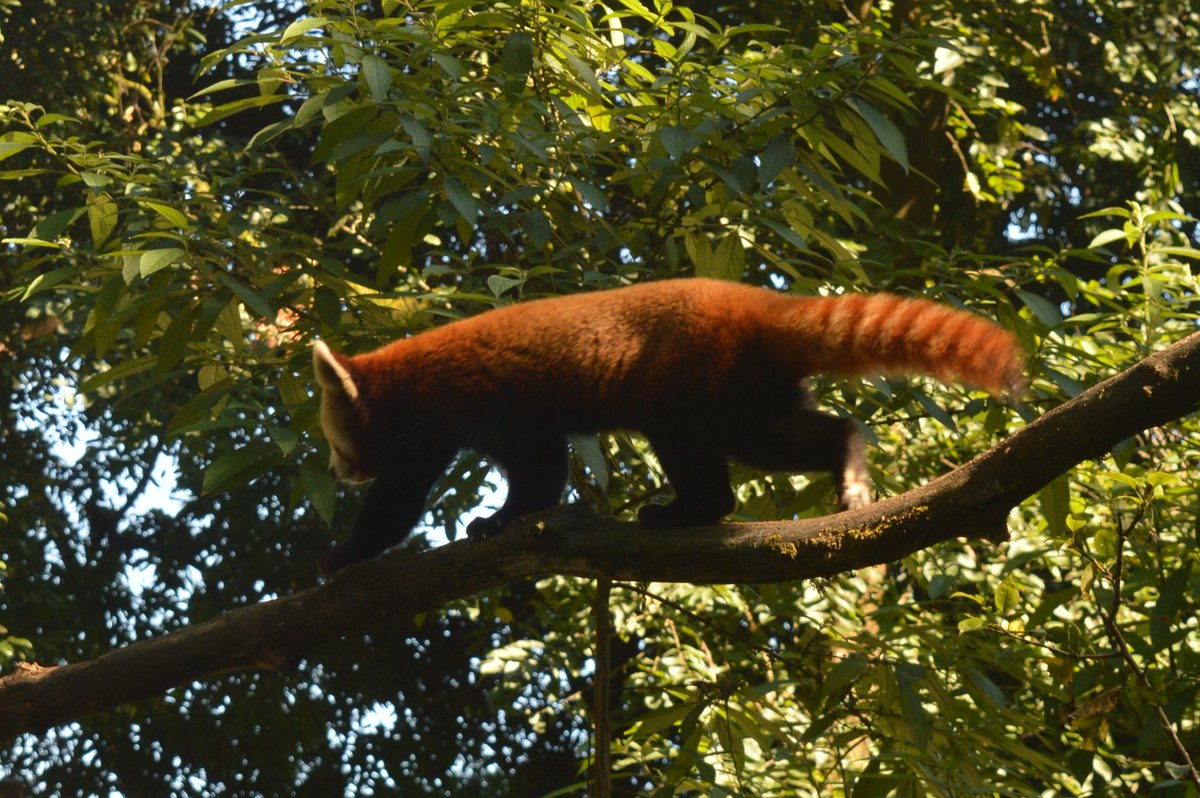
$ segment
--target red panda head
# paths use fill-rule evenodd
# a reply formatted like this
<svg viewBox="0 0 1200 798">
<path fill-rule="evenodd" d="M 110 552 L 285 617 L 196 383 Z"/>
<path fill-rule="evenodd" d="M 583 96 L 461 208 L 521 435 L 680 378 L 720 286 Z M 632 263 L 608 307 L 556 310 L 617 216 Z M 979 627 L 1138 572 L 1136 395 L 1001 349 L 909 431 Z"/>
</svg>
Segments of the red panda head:
<svg viewBox="0 0 1200 798">
<path fill-rule="evenodd" d="M 317 340 L 313 349 L 313 366 L 316 379 L 322 390 L 322 400 L 320 420 L 324 435 L 330 447 L 330 469 L 338 479 L 349 482 L 364 482 L 376 476 L 359 442 L 363 424 L 360 388 L 350 367 L 348 359 L 334 352 L 322 341 Z"/>
</svg>

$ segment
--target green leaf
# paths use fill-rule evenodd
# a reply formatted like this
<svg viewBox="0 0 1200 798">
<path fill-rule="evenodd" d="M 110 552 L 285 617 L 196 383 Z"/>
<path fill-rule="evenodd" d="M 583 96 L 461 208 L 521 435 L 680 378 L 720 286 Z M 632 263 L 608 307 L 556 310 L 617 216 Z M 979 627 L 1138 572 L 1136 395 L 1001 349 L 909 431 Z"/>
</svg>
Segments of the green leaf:
<svg viewBox="0 0 1200 798">
<path fill-rule="evenodd" d="M 1057 478 L 1038 491 L 1043 514 L 1046 519 L 1048 528 L 1052 535 L 1058 538 L 1070 537 L 1067 527 L 1067 518 L 1070 512 L 1070 481 L 1065 475 Z"/>
<path fill-rule="evenodd" d="M 333 330 L 338 330 L 341 325 L 342 302 L 337 292 L 325 285 L 320 285 L 314 293 L 314 304 L 316 308 L 318 317 L 321 321 Z"/>
<path fill-rule="evenodd" d="M 559 54 L 572 68 L 576 73 L 588 86 L 595 94 L 600 95 L 604 93 L 604 90 L 596 76 L 596 70 L 581 59 L 568 50 L 563 50 Z"/>
<path fill-rule="evenodd" d="M 1178 764 L 1169 760 L 1164 760 L 1163 764 L 1172 778 L 1181 783 L 1186 783 L 1190 779 L 1194 780 L 1195 769 L 1193 765 L 1187 764 Z"/>
<path fill-rule="evenodd" d="M 167 248 L 150 250 L 141 253 L 138 263 L 138 272 L 143 277 L 147 277 L 185 258 L 186 254 L 182 249 L 171 247 Z"/>
<path fill-rule="evenodd" d="M 141 372 L 153 367 L 158 359 L 154 356 L 144 356 L 123 362 L 92 375 L 83 380 L 79 385 L 78 390 L 82 393 L 89 393 L 104 385 Z"/>
<path fill-rule="evenodd" d="M 753 174 L 747 175 L 735 165 L 731 167 L 727 167 L 709 158 L 702 158 L 706 164 L 728 187 L 734 195 L 742 195 L 751 188 L 750 182 L 756 176 Z"/>
<path fill-rule="evenodd" d="M 158 350 L 156 361 L 156 371 L 160 374 L 165 374 L 182 360 L 186 353 L 190 338 L 196 305 L 190 304 L 175 314 L 159 339 Z"/>
<path fill-rule="evenodd" d="M 160 201 L 143 199 L 138 199 L 139 204 L 152 210 L 161 218 L 170 225 L 185 230 L 188 226 L 188 221 L 186 217 L 182 212 L 166 203 Z"/>
<path fill-rule="evenodd" d="M 985 627 L 987 623 L 986 619 L 981 617 L 969 617 L 959 621 L 957 627 L 960 634 L 977 631 Z"/>
<path fill-rule="evenodd" d="M 1167 210 L 1160 210 L 1150 213 L 1142 222 L 1146 226 L 1156 225 L 1164 221 L 1178 221 L 1188 223 L 1194 223 L 1196 219 L 1185 214 Z"/>
<path fill-rule="evenodd" d="M 852 792 L 846 793 L 853 798 L 887 798 L 898 794 L 898 789 L 907 784 L 904 776 L 893 773 L 881 774 L 880 769 L 880 759 L 873 758 L 867 767 L 854 779 Z"/>
<path fill-rule="evenodd" d="M 289 456 L 294 450 L 300 439 L 300 433 L 296 430 L 290 427 L 272 425 L 267 428 L 268 434 L 273 442 L 279 447 L 281 455 L 285 457 Z"/>
<path fill-rule="evenodd" d="M 473 225 L 480 212 L 477 200 L 457 178 L 447 178 L 444 184 L 447 196 L 459 215 L 467 222 Z"/>
<path fill-rule="evenodd" d="M 269 441 L 256 441 L 218 458 L 205 469 L 202 488 L 203 494 L 208 495 L 220 490 L 236 487 L 245 484 L 259 474 L 265 471 L 278 460 L 278 450 L 275 444 Z"/>
<path fill-rule="evenodd" d="M 316 16 L 297 20 L 289 25 L 284 31 L 280 39 L 280 44 L 285 45 L 313 30 L 321 27 L 327 24 L 328 20 L 324 17 Z"/>
<path fill-rule="evenodd" d="M 691 230 L 686 233 L 684 241 L 686 250 L 691 260 L 696 274 L 706 274 L 712 271 L 714 254 L 706 236 L 698 230 Z"/>
<path fill-rule="evenodd" d="M 376 274 L 376 283 L 381 286 L 385 285 L 399 268 L 411 266 L 414 246 L 422 237 L 422 226 L 427 215 L 429 196 L 424 190 L 408 194 L 401 200 L 387 203 L 377 214 L 375 222 L 381 225 L 390 225 L 385 242 L 381 250 L 379 264 Z"/>
<path fill-rule="evenodd" d="M 905 138 L 903 134 L 895 124 L 880 112 L 857 97 L 849 97 L 847 102 L 866 122 L 878 140 L 889 154 L 907 173 L 910 167 Z"/>
<path fill-rule="evenodd" d="M 1200 259 L 1200 249 L 1190 247 L 1170 246 L 1154 247 L 1155 252 L 1168 255 L 1193 259 Z"/>
<path fill-rule="evenodd" d="M 372 100 L 378 103 L 386 102 L 392 83 L 392 72 L 386 61 L 378 55 L 371 54 L 364 57 L 362 63 L 362 72 L 367 83 Z"/>
<path fill-rule="evenodd" d="M 433 53 L 432 57 L 434 61 L 448 77 L 455 81 L 459 80 L 463 74 L 465 70 L 462 62 L 450 55 L 443 53 Z"/>
<path fill-rule="evenodd" d="M 782 133 L 775 137 L 767 144 L 759 158 L 759 184 L 764 187 L 772 183 L 783 169 L 793 164 L 794 152 L 790 134 Z"/>
<path fill-rule="evenodd" d="M 260 94 L 265 95 L 270 95 L 275 93 L 288 79 L 288 73 L 286 69 L 275 67 L 266 67 L 257 71 L 256 80 Z"/>
<path fill-rule="evenodd" d="M 1115 216 L 1119 218 L 1127 219 L 1131 219 L 1131 213 L 1127 208 L 1117 207 L 1106 207 L 1106 208 L 1084 214 L 1078 217 L 1079 220 L 1101 217 L 1106 217 Z"/>
<path fill-rule="evenodd" d="M 521 285 L 524 281 L 520 279 L 513 278 L 500 275 L 490 275 L 487 280 L 487 285 L 495 297 L 499 298 L 505 293 Z"/>
<path fill-rule="evenodd" d="M 984 674 L 976 669 L 972 668 L 966 671 L 966 674 L 971 683 L 982 692 L 987 699 L 998 708 L 1002 709 L 1006 708 L 1006 701 L 1002 690 L 991 680 Z"/>
<path fill-rule="evenodd" d="M 526 235 L 533 246 L 538 249 L 545 247 L 549 242 L 553 234 L 549 218 L 541 209 L 535 208 L 526 215 L 524 227 Z"/>
<path fill-rule="evenodd" d="M 39 292 L 46 290 L 69 278 L 78 276 L 79 272 L 78 268 L 74 266 L 69 266 L 40 274 L 32 280 L 21 295 L 22 302 Z"/>
<path fill-rule="evenodd" d="M 710 264 L 710 269 L 706 272 L 702 273 L 698 271 L 697 275 L 732 281 L 739 281 L 744 275 L 746 263 L 746 254 L 740 238 L 737 232 L 730 232 L 719 243 Z"/>
<path fill-rule="evenodd" d="M 28 246 L 45 247 L 49 250 L 61 250 L 65 247 L 58 241 L 44 241 L 41 239 L 27 239 L 17 238 L 15 239 L 4 239 L 0 240 L 0 244 L 15 244 L 19 246 Z"/>
<path fill-rule="evenodd" d="M 202 392 L 208 391 L 215 386 L 224 382 L 229 379 L 227 370 L 220 365 L 215 363 L 207 363 L 199 368 L 197 372 L 197 383 Z"/>
<path fill-rule="evenodd" d="M 267 299 L 262 295 L 249 286 L 230 275 L 218 272 L 215 277 L 228 288 L 241 300 L 243 304 L 257 315 L 269 322 L 273 322 L 276 316 L 276 312 Z"/>
<path fill-rule="evenodd" d="M 680 125 L 670 125 L 659 130 L 658 137 L 664 148 L 671 159 L 677 161 L 684 155 L 692 150 L 700 143 L 700 139 L 692 135 L 688 129 Z"/>
<path fill-rule="evenodd" d="M 589 182 L 579 179 L 572 179 L 572 187 L 577 191 L 590 206 L 596 210 L 602 212 L 608 209 L 608 201 L 605 193 Z"/>
<path fill-rule="evenodd" d="M 852 653 L 830 668 L 820 685 L 822 698 L 838 697 L 846 687 L 858 681 L 868 669 L 870 664 L 866 657 L 858 653 Z"/>
<path fill-rule="evenodd" d="M 950 430 L 957 431 L 957 425 L 954 416 L 949 413 L 943 408 L 931 397 L 922 390 L 914 390 L 914 396 L 930 416 Z"/>
<path fill-rule="evenodd" d="M 262 128 L 254 134 L 246 145 L 242 150 L 248 152 L 270 141 L 288 130 L 295 128 L 297 124 L 295 118 L 287 118 L 270 124 Z"/>
<path fill-rule="evenodd" d="M 999 614 L 1007 616 L 1017 609 L 1020 603 L 1020 589 L 1015 579 L 1011 575 L 1003 579 L 996 589 L 993 598 L 994 604 Z"/>
<path fill-rule="evenodd" d="M 691 713 L 698 712 L 703 708 L 694 700 L 677 701 L 673 705 L 667 706 L 638 715 L 636 726 L 630 733 L 630 737 L 635 740 L 644 739 L 680 723 Z"/>
<path fill-rule="evenodd" d="M 956 583 L 956 579 L 950 575 L 944 574 L 936 574 L 929 579 L 928 592 L 931 599 L 938 599 L 945 595 Z"/>
<path fill-rule="evenodd" d="M 1058 306 L 1041 296 L 1021 289 L 1016 289 L 1016 293 L 1039 320 L 1048 326 L 1053 327 L 1059 324 L 1063 318 Z"/>
<path fill-rule="evenodd" d="M 258 81 L 240 78 L 235 78 L 231 79 L 224 79 L 204 87 L 186 98 L 190 101 L 211 94 L 215 94 L 221 92 L 244 86 L 256 85 Z"/>
<path fill-rule="evenodd" d="M 919 682 L 924 679 L 925 672 L 923 667 L 913 663 L 901 662 L 894 667 L 901 707 L 902 717 L 913 742 L 919 749 L 924 750 L 928 744 L 930 736 L 930 722 L 928 713 L 922 703 L 918 689 Z"/>
<path fill-rule="evenodd" d="M 501 70 L 512 77 L 523 79 L 528 76 L 533 66 L 533 41 L 530 35 L 523 31 L 514 31 L 506 40 L 503 49 L 500 64 Z"/>
<path fill-rule="evenodd" d="M 313 507 L 328 526 L 332 524 L 336 509 L 336 485 L 324 462 L 314 455 L 306 458 L 301 464 L 300 470 L 301 484 Z"/>
<path fill-rule="evenodd" d="M 27 169 L 22 169 L 4 170 L 0 171 L 0 180 L 23 180 L 29 177 L 46 174 L 49 174 L 52 170 L 40 168 L 29 168 Z"/>
<path fill-rule="evenodd" d="M 29 143 L 13 141 L 0 141 L 0 161 L 12 156 L 26 149 L 31 146 Z"/>
<path fill-rule="evenodd" d="M 588 435 L 569 435 L 568 439 L 572 449 L 590 472 L 602 491 L 608 491 L 609 475 L 607 462 L 602 449 L 599 436 L 594 434 Z"/>
<path fill-rule="evenodd" d="M 205 127 L 246 110 L 264 107 L 291 99 L 287 93 L 273 95 L 259 95 L 241 99 L 216 107 L 196 123 L 196 127 Z"/>
<path fill-rule="evenodd" d="M 73 221 L 86 211 L 86 208 L 69 208 L 51 214 L 43 218 L 36 224 L 31 232 L 31 238 L 49 242 L 57 239 L 63 234 Z"/>
<path fill-rule="evenodd" d="M 1097 574 L 1097 570 L 1095 564 L 1089 562 L 1081 572 L 1079 582 L 1081 595 L 1086 597 L 1088 594 Z"/>
<path fill-rule="evenodd" d="M 232 390 L 236 383 L 232 378 L 224 378 L 205 387 L 178 409 L 166 428 L 166 437 L 172 438 L 190 431 L 198 421 L 204 417 L 214 406 L 223 401 Z"/>
<path fill-rule="evenodd" d="M 401 125 L 409 136 L 419 156 L 423 158 L 428 158 L 430 154 L 432 139 L 424 125 L 409 114 L 400 114 L 399 119 Z"/>
<path fill-rule="evenodd" d="M 758 221 L 763 225 L 774 231 L 782 237 L 785 241 L 798 249 L 808 249 L 808 242 L 797 232 L 791 227 L 773 219 L 769 218 L 763 218 Z"/>
<path fill-rule="evenodd" d="M 122 263 L 122 275 L 126 284 L 131 284 L 133 280 L 139 276 L 140 272 L 139 266 L 141 257 L 144 253 L 140 251 L 121 253 Z"/>
<path fill-rule="evenodd" d="M 1119 539 L 1117 534 L 1113 529 L 1106 527 L 1100 527 L 1096 531 L 1092 538 L 1092 545 L 1095 555 L 1102 560 L 1112 560 L 1116 555 L 1119 544 Z"/>
<path fill-rule="evenodd" d="M 118 219 L 118 205 L 105 194 L 102 194 L 89 203 L 87 211 L 92 238 L 93 247 L 98 250 L 108 238 L 115 227 Z"/>
<path fill-rule="evenodd" d="M 1128 242 L 1128 234 L 1122 229 L 1113 228 L 1102 231 L 1096 235 L 1088 245 L 1088 249 L 1101 247 L 1114 241 L 1121 240 Z"/>
<path fill-rule="evenodd" d="M 304 101 L 296 112 L 293 120 L 296 127 L 301 127 L 307 124 L 318 116 L 318 115 L 325 107 L 330 98 L 332 92 L 328 91 L 323 91 L 314 94 Z"/>
</svg>

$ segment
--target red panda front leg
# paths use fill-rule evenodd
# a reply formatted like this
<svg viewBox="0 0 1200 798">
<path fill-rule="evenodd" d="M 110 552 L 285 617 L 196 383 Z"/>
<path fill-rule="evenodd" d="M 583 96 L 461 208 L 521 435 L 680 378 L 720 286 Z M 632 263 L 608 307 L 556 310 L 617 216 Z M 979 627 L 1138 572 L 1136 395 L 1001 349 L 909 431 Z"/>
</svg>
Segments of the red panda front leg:
<svg viewBox="0 0 1200 798">
<path fill-rule="evenodd" d="M 728 464 L 725 453 L 713 447 L 705 437 L 706 432 L 701 425 L 679 431 L 647 433 L 647 437 L 675 494 L 675 500 L 665 505 L 651 504 L 642 506 L 638 513 L 638 522 L 647 527 L 672 527 L 693 526 L 714 523 L 733 510 L 735 502 L 730 483 Z"/>
<path fill-rule="evenodd" d="M 324 573 L 331 574 L 347 566 L 375 556 L 405 539 L 424 514 L 429 491 L 448 465 L 449 458 L 430 454 L 405 463 L 400 467 L 381 472 L 370 486 L 350 536 L 346 541 L 333 547 L 321 561 L 321 568 Z"/>
<path fill-rule="evenodd" d="M 567 481 L 567 440 L 562 435 L 545 435 L 544 437 L 528 436 L 517 442 L 508 442 L 488 453 L 504 471 L 508 488 L 508 495 L 502 507 L 491 516 L 474 519 L 467 527 L 468 538 L 473 541 L 483 540 L 498 533 L 515 519 L 528 513 L 550 508 L 559 503 Z"/>
</svg>

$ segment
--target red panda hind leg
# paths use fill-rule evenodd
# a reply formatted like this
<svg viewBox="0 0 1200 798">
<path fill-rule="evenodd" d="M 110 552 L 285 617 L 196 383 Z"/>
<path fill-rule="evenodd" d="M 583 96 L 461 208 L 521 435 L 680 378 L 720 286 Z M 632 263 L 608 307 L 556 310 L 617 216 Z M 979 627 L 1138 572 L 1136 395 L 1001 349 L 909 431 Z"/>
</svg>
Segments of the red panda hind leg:
<svg viewBox="0 0 1200 798">
<path fill-rule="evenodd" d="M 567 482 L 567 442 L 565 436 L 557 435 L 524 436 L 516 443 L 511 442 L 487 452 L 504 471 L 508 488 L 508 494 L 504 505 L 492 516 L 474 519 L 467 527 L 468 538 L 473 541 L 485 539 L 496 534 L 517 518 L 528 513 L 553 507 L 559 503 Z"/>
<path fill-rule="evenodd" d="M 833 416 L 802 407 L 773 424 L 764 424 L 745 431 L 731 442 L 731 455 L 746 465 L 768 471 L 793 473 L 814 472 L 832 472 L 837 489 L 840 507 L 846 511 L 871 504 L 871 480 L 865 456 L 865 442 L 853 419 Z"/>
<path fill-rule="evenodd" d="M 675 500 L 665 505 L 652 504 L 643 506 L 638 513 L 639 522 L 646 527 L 679 527 L 714 523 L 733 510 L 735 502 L 731 488 L 726 454 L 704 438 L 703 425 L 697 425 L 680 431 L 645 433 L 675 494 Z"/>
</svg>

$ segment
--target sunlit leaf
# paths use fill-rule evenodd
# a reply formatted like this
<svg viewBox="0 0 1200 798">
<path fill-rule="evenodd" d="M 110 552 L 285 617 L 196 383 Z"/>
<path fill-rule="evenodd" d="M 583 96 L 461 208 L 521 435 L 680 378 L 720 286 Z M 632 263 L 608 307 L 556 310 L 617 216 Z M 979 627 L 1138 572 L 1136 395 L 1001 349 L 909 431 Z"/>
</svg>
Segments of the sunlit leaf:
<svg viewBox="0 0 1200 798">
<path fill-rule="evenodd" d="M 182 249 L 171 247 L 166 248 L 149 250 L 140 254 L 138 262 L 138 272 L 143 277 L 148 277 L 158 271 L 184 259 L 187 255 Z"/>
</svg>

